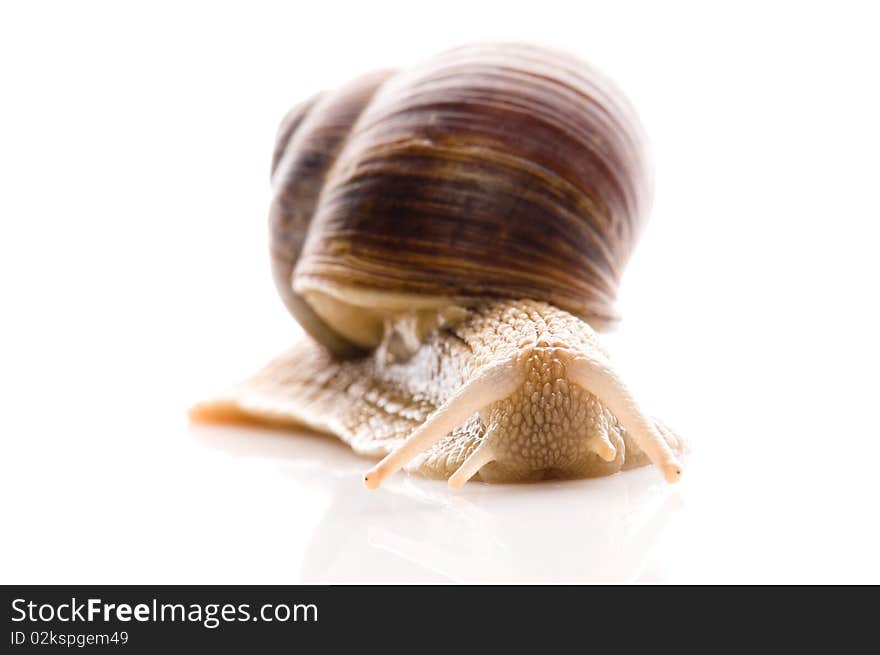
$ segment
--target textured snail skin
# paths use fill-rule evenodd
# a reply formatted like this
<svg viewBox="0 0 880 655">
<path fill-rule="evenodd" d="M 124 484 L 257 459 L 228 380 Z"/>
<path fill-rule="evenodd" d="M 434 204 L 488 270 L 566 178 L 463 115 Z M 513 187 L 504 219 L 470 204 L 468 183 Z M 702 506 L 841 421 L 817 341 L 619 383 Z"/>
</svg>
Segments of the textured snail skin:
<svg viewBox="0 0 880 655">
<path fill-rule="evenodd" d="M 635 245 L 650 199 L 650 177 L 637 118 L 612 84 L 581 62 L 559 52 L 512 43 L 458 47 L 405 72 L 379 71 L 317 96 L 292 109 L 281 124 L 273 156 L 270 228 L 274 280 L 284 303 L 309 335 L 252 378 L 191 410 L 192 418 L 203 421 L 254 419 L 273 424 L 303 426 L 336 435 L 360 454 L 383 457 L 363 478 L 367 488 L 375 488 L 400 468 L 447 480 L 456 489 L 474 476 L 490 483 L 604 475 L 651 462 L 672 483 L 681 475 L 682 440 L 643 411 L 615 371 L 594 330 L 615 318 L 613 303 L 622 271 Z"/>
<path fill-rule="evenodd" d="M 468 317 L 452 329 L 438 332 L 404 363 L 388 363 L 381 348 L 365 358 L 343 361 L 309 339 L 304 339 L 249 380 L 192 409 L 193 418 L 207 422 L 254 419 L 274 425 L 303 426 L 337 436 L 362 455 L 385 456 L 399 448 L 415 430 L 481 372 L 499 362 L 515 360 L 518 374 L 512 393 L 464 417 L 456 428 L 406 463 L 405 469 L 433 478 L 450 479 L 450 486 L 459 487 L 471 476 L 455 475 L 475 453 L 481 452 L 476 469 L 468 472 L 487 482 L 513 482 L 599 476 L 650 463 L 641 444 L 646 437 L 624 427 L 606 405 L 569 375 L 572 358 L 586 357 L 594 361 L 608 361 L 596 334 L 582 321 L 564 311 L 538 301 L 497 301 L 469 311 Z M 661 445 L 660 466 L 669 481 L 677 479 L 681 469 L 673 454 L 682 452 L 686 444 L 661 423 L 652 420 L 651 427 L 659 433 Z"/>
</svg>

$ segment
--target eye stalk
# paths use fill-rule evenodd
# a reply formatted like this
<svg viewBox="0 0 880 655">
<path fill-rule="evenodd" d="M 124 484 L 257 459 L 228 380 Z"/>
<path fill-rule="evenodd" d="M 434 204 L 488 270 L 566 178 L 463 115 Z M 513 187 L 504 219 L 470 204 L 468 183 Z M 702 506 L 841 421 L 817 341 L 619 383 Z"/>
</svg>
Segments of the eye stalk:
<svg viewBox="0 0 880 655">
<path fill-rule="evenodd" d="M 411 434 L 401 446 L 391 452 L 381 461 L 364 474 L 364 484 L 369 489 L 377 489 L 385 479 L 402 468 L 414 458 L 441 440 L 473 414 L 513 393 L 523 383 L 523 371 L 519 356 L 489 367 L 477 374 L 475 378 L 461 389 L 439 408 L 417 429 Z M 479 458 L 470 465 L 474 466 L 481 459 Z M 489 455 L 487 450 L 483 456 Z"/>
<path fill-rule="evenodd" d="M 572 380 L 591 392 L 609 408 L 653 464 L 660 470 L 667 482 L 673 483 L 679 481 L 683 469 L 652 419 L 646 416 L 623 381 L 607 362 L 594 357 L 586 357 L 582 355 L 573 359 L 567 367 Z"/>
</svg>

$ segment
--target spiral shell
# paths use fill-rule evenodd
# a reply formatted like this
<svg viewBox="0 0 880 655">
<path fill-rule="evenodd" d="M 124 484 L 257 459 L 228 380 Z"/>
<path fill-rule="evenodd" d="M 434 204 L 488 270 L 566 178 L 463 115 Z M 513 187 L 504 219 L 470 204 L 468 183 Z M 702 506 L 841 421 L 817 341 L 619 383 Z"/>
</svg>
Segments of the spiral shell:
<svg viewBox="0 0 880 655">
<path fill-rule="evenodd" d="M 403 72 L 383 71 L 362 77 L 335 91 L 322 93 L 291 111 L 281 125 L 273 163 L 274 196 L 270 214 L 273 266 L 277 286 L 289 309 L 308 332 L 339 355 L 377 345 L 384 319 L 398 311 L 434 311 L 450 305 L 467 305 L 488 298 L 528 298 L 548 302 L 597 325 L 615 319 L 614 300 L 623 269 L 635 245 L 650 202 L 651 181 L 639 122 L 626 100 L 609 81 L 581 61 L 561 52 L 519 44 L 461 46 Z"/>
</svg>

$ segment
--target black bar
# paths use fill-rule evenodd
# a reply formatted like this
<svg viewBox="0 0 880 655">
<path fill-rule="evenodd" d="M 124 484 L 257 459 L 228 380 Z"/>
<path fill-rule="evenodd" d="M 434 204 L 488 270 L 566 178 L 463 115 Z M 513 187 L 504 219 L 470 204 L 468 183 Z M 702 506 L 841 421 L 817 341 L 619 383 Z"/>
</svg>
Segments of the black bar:
<svg viewBox="0 0 880 655">
<path fill-rule="evenodd" d="M 629 649 L 641 643 L 649 649 L 676 650 L 687 644 L 702 645 L 707 653 L 721 645 L 760 650 L 775 644 L 787 650 L 803 640 L 812 650 L 825 644 L 836 653 L 847 643 L 858 646 L 857 636 L 871 627 L 878 611 L 877 596 L 874 588 L 740 587 L 462 587 L 151 586 L 20 586 L 0 588 L 7 629 L 0 642 L 2 652 L 47 652 L 59 649 L 101 648 L 105 652 L 171 652 L 213 649 L 253 652 L 292 652 L 304 648 L 346 653 L 361 646 L 365 652 L 418 652 L 422 646 L 472 653 L 481 643 L 498 653 L 502 647 L 529 648 L 554 655 L 560 651 L 587 651 L 601 644 Z"/>
</svg>

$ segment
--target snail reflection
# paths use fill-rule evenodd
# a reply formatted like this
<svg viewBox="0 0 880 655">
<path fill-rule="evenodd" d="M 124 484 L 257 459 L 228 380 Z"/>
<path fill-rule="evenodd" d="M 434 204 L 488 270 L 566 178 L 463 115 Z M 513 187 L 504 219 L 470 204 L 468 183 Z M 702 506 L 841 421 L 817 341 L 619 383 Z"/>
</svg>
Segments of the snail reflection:
<svg viewBox="0 0 880 655">
<path fill-rule="evenodd" d="M 266 458 L 287 476 L 323 492 L 326 511 L 313 530 L 303 563 L 291 563 L 300 569 L 280 574 L 307 583 L 366 582 L 576 582 L 637 580 L 650 561 L 652 550 L 678 509 L 678 489 L 666 486 L 649 470 L 630 471 L 610 478 L 531 484 L 492 485 L 472 484 L 453 496 L 438 481 L 406 478 L 390 481 L 385 494 L 363 494 L 354 474 L 363 466 L 363 460 L 325 437 L 302 433 L 290 436 L 286 431 L 251 428 L 222 430 L 192 427 L 193 434 L 201 444 L 240 456 Z"/>
</svg>

